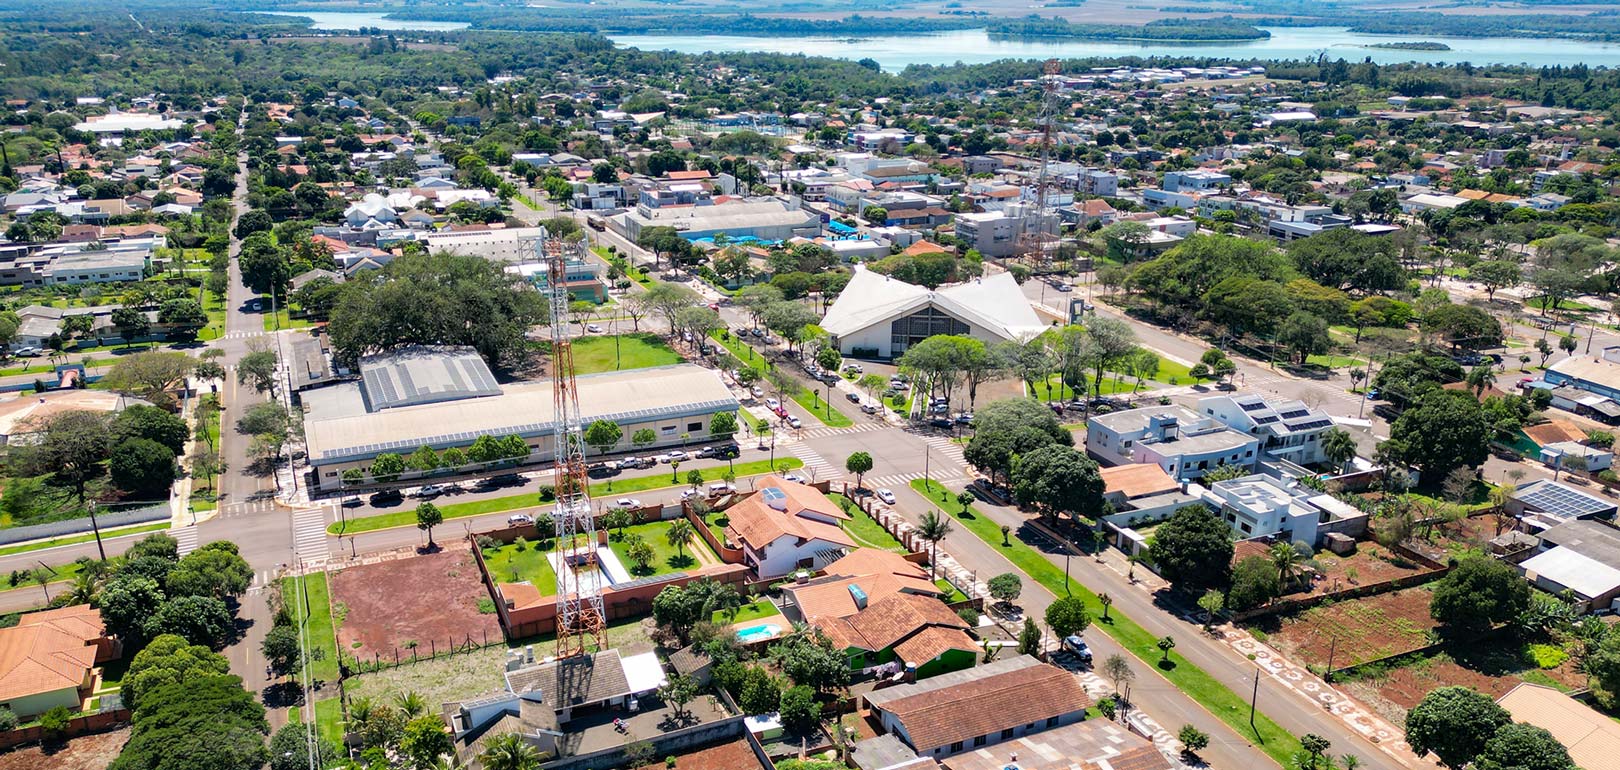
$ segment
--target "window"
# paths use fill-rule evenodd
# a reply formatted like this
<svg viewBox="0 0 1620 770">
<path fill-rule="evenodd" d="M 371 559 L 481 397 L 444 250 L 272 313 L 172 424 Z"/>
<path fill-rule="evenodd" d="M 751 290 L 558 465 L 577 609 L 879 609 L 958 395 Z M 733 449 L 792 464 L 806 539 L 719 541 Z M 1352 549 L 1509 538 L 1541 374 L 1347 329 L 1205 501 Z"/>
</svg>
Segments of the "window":
<svg viewBox="0 0 1620 770">
<path fill-rule="evenodd" d="M 664 426 L 660 428 L 660 433 L 665 436 L 674 435 L 676 430 L 676 426 Z"/>
<path fill-rule="evenodd" d="M 1000 737 L 1003 740 L 1011 739 L 1014 735 L 1015 729 L 1009 728 L 1001 730 Z"/>
<path fill-rule="evenodd" d="M 974 746 L 977 747 L 986 745 L 987 741 L 987 736 L 979 736 L 974 738 L 973 743 Z"/>
<path fill-rule="evenodd" d="M 1046 727 L 1050 728 L 1058 726 L 1059 721 L 1059 717 L 1055 716 L 1049 717 L 1046 721 Z"/>
<path fill-rule="evenodd" d="M 964 743 L 961 741 L 957 741 L 952 743 L 949 750 L 953 753 L 962 751 L 964 747 Z"/>
<path fill-rule="evenodd" d="M 687 424 L 686 432 L 697 432 L 703 430 L 703 422 L 691 422 Z"/>
</svg>

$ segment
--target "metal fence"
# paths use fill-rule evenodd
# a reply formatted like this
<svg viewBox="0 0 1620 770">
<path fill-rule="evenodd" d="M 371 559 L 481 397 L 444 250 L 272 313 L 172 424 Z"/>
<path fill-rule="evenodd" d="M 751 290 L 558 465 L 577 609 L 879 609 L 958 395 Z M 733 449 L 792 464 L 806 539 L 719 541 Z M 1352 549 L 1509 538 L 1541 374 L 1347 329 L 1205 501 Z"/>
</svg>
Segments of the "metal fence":
<svg viewBox="0 0 1620 770">
<path fill-rule="evenodd" d="M 85 517 L 4 529 L 0 531 L 0 545 L 16 543 L 89 532 L 93 529 L 90 517 Z M 162 520 L 171 517 L 171 507 L 165 502 L 140 508 L 121 511 L 105 511 L 97 514 L 96 520 L 101 530 Z"/>
</svg>

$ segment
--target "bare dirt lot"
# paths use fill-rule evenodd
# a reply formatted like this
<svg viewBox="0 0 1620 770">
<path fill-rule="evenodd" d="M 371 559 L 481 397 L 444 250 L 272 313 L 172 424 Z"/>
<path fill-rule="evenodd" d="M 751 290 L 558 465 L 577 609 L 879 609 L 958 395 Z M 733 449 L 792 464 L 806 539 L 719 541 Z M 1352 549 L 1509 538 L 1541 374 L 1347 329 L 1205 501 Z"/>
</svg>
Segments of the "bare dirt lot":
<svg viewBox="0 0 1620 770">
<path fill-rule="evenodd" d="M 1372 672 L 1363 678 L 1342 683 L 1356 698 L 1397 724 L 1404 722 L 1406 711 L 1415 705 L 1430 691 L 1441 686 L 1456 685 L 1471 687 L 1494 699 L 1525 681 L 1568 690 L 1586 686 L 1585 676 L 1576 671 L 1573 656 L 1548 669 L 1539 669 L 1525 648 L 1498 640 L 1462 645 L 1451 645 L 1444 650 L 1389 670 Z"/>
<path fill-rule="evenodd" d="M 126 728 L 76 737 L 70 740 L 65 747 L 51 753 L 46 753 L 37 745 L 25 746 L 0 754 L 0 770 L 39 770 L 44 767 L 53 770 L 105 770 L 117 756 L 130 737 L 130 729 Z"/>
<path fill-rule="evenodd" d="M 397 649 L 401 656 L 408 658 L 413 647 L 422 656 L 452 644 L 465 644 L 469 639 L 477 645 L 502 639 L 497 615 L 479 613 L 479 600 L 489 598 L 468 545 L 463 542 L 443 543 L 441 552 L 347 568 L 329 575 L 340 653 L 357 658 L 392 657 Z"/>
<path fill-rule="evenodd" d="M 1355 552 L 1342 556 L 1325 551 L 1318 552 L 1313 560 L 1322 567 L 1321 576 L 1311 582 L 1311 595 L 1325 595 L 1358 587 L 1412 576 L 1433 571 L 1424 565 L 1399 555 L 1374 542 L 1358 542 Z M 1305 594 L 1290 594 L 1287 598 L 1297 598 Z"/>
<path fill-rule="evenodd" d="M 1268 635 L 1268 643 L 1298 663 L 1316 667 L 1328 666 L 1330 656 L 1336 669 L 1419 649 L 1429 645 L 1429 632 L 1438 625 L 1429 615 L 1430 592 L 1425 586 L 1364 598 L 1322 605 L 1291 616 L 1267 620 L 1260 628 Z"/>
</svg>

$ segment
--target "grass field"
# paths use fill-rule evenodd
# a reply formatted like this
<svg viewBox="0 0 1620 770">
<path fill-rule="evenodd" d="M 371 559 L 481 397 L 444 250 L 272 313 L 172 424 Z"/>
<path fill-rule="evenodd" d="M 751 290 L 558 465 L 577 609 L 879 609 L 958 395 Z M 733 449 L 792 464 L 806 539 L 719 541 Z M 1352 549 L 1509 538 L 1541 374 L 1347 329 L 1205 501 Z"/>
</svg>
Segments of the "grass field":
<svg viewBox="0 0 1620 770">
<path fill-rule="evenodd" d="M 446 520 L 539 506 L 543 505 L 536 492 L 525 492 L 475 501 L 438 505 Z M 403 526 L 416 526 L 415 505 L 410 505 L 400 510 L 371 516 L 352 518 L 328 526 L 328 532 L 334 535 L 352 534 Z M 609 489 L 609 482 L 598 482 L 589 486 L 592 497 L 611 497 L 627 493 L 685 485 L 685 473 L 678 473 L 678 481 L 671 482 L 669 472 L 662 470 L 651 475 L 615 480 Z M 765 460 L 736 464 L 735 472 L 738 479 L 771 472 L 770 462 Z M 792 457 L 780 457 L 776 459 L 777 470 L 788 470 L 802 467 L 803 461 Z M 701 470 L 705 482 L 720 480 L 727 471 L 726 465 Z"/>
<path fill-rule="evenodd" d="M 800 387 L 798 391 L 790 396 L 793 400 L 817 419 L 829 427 L 850 427 L 854 422 L 839 409 L 836 403 L 831 404 L 829 410 L 829 403 L 821 398 L 823 391 Z"/>
<path fill-rule="evenodd" d="M 663 366 L 679 363 L 683 360 L 679 354 L 662 341 L 658 335 L 648 333 L 580 337 L 574 341 L 573 346 L 576 374 L 582 374 Z"/>
<path fill-rule="evenodd" d="M 1164 655 L 1156 646 L 1157 638 L 1116 609 L 1110 613 L 1112 623 L 1097 623 L 1094 627 L 1106 633 L 1165 678 L 1235 730 L 1241 736 L 1254 741 L 1266 753 L 1285 767 L 1290 766 L 1290 757 L 1302 747 L 1298 739 L 1262 713 L 1256 713 L 1253 730 L 1249 725 L 1247 701 L 1172 650 L 1168 657 L 1172 665 L 1169 669 L 1156 664 Z M 1061 596 L 1071 594 L 1082 599 L 1093 617 L 1102 617 L 1102 608 L 1095 593 L 1078 581 L 1067 578 L 1060 567 L 1047 560 L 1045 556 L 1016 538 L 1010 540 L 1010 546 L 1002 546 L 1000 527 L 993 520 L 970 507 L 967 518 L 956 517 L 954 523 L 969 531 L 1002 554 L 1020 570 L 1053 593 Z M 927 498 L 938 500 L 955 494 L 936 482 L 916 479 L 911 486 Z"/>
<path fill-rule="evenodd" d="M 731 622 L 739 623 L 777 616 L 781 614 L 776 605 L 766 598 L 761 598 L 741 608 Z M 724 612 L 718 610 L 713 613 L 712 621 L 718 623 L 726 623 L 727 619 Z"/>
<path fill-rule="evenodd" d="M 1057 400 L 1066 401 L 1074 399 L 1076 390 L 1062 383 L 1059 375 L 1050 375 L 1046 382 L 1035 384 L 1032 396 L 1044 401 Z M 1139 394 L 1150 392 L 1152 381 L 1144 382 L 1142 388 L 1136 388 L 1134 378 L 1117 377 L 1106 373 L 1100 388 L 1101 395 L 1130 394 L 1134 392 Z M 1091 381 L 1088 376 L 1086 389 L 1089 394 Z"/>
<path fill-rule="evenodd" d="M 503 582 L 515 582 L 528 581 L 542 592 L 542 596 L 555 591 L 556 579 L 555 571 L 546 557 L 547 551 L 540 550 L 535 543 L 526 543 L 520 552 L 515 542 L 492 549 L 483 550 L 486 567 L 495 580 Z"/>
<path fill-rule="evenodd" d="M 302 578 L 307 602 L 301 602 L 297 585 L 299 577 L 287 577 L 282 580 L 283 598 L 297 623 L 306 622 L 305 605 L 309 606 L 307 635 L 312 649 L 322 650 L 321 658 L 310 662 L 314 678 L 327 682 L 337 682 L 339 675 L 339 664 L 336 647 L 335 627 L 330 600 L 330 594 L 325 572 L 314 572 Z"/>
<path fill-rule="evenodd" d="M 946 579 L 942 577 L 935 580 L 935 585 L 942 591 L 944 595 L 942 600 L 949 604 L 967 600 L 969 598 Z"/>
<path fill-rule="evenodd" d="M 95 540 L 95 534 L 92 532 L 65 536 L 0 548 L 0 556 L 10 555 L 60 546 L 89 542 Z M 103 529 L 100 534 L 103 540 L 111 538 L 168 529 L 171 525 L 168 520 L 116 529 Z"/>
<path fill-rule="evenodd" d="M 711 338 L 716 341 L 736 358 L 745 365 L 751 366 L 763 372 L 772 369 L 773 365 L 750 346 L 744 343 L 736 337 L 729 334 L 722 337 L 720 332 L 711 333 Z"/>
<path fill-rule="evenodd" d="M 213 292 L 203 289 L 201 305 L 208 319 L 207 325 L 199 331 L 198 340 L 203 341 L 210 341 L 220 338 L 225 333 L 226 321 L 226 309 L 224 299 Z"/>
<path fill-rule="evenodd" d="M 852 503 L 848 506 L 843 505 L 848 498 L 840 494 L 832 493 L 827 497 L 846 509 L 852 518 L 850 521 L 842 523 L 843 530 L 860 546 L 900 553 L 907 552 L 902 544 L 866 513 Z"/>
<path fill-rule="evenodd" d="M 694 531 L 692 540 L 681 550 L 668 542 L 666 535 L 674 521 L 685 521 L 685 518 L 644 523 L 625 528 L 623 538 L 615 531 L 609 542 L 609 547 L 625 567 L 636 578 L 667 574 L 694 568 L 702 563 L 695 553 L 704 553 L 716 559 L 700 536 Z M 632 536 L 637 536 L 652 546 L 655 554 L 648 568 L 644 570 L 638 567 L 628 554 Z"/>
<path fill-rule="evenodd" d="M 337 696 L 323 700 L 317 700 L 315 704 L 315 720 L 320 736 L 336 745 L 341 745 L 344 734 L 341 701 Z M 302 718 L 299 706 L 294 706 L 289 709 L 288 722 L 298 723 Z"/>
</svg>

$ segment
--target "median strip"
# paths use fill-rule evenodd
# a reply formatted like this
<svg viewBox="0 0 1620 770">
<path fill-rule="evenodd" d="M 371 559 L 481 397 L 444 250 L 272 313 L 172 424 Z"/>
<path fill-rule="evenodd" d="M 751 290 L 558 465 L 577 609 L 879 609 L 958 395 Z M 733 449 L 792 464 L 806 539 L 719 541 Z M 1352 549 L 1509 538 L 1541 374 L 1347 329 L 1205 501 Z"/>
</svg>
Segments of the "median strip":
<svg viewBox="0 0 1620 770">
<path fill-rule="evenodd" d="M 1167 658 L 1172 665 L 1168 668 L 1158 664 L 1165 656 L 1157 646 L 1158 638 L 1117 610 L 1109 611 L 1110 622 L 1101 622 L 1103 608 L 1095 593 L 1078 581 L 1067 578 L 1059 567 L 1019 539 L 1011 537 L 1003 547 L 1000 525 L 970 505 L 967 518 L 954 517 L 954 521 L 997 550 L 1019 569 L 1057 596 L 1073 595 L 1082 599 L 1094 620 L 1093 628 L 1100 629 L 1146 664 L 1151 664 L 1169 681 L 1262 750 L 1280 764 L 1289 766 L 1293 754 L 1301 749 L 1300 740 L 1262 713 L 1256 711 L 1252 729 L 1249 720 L 1249 704 L 1209 674 L 1172 650 Z M 911 486 L 926 498 L 950 501 L 942 510 L 960 511 L 954 502 L 955 494 L 937 482 L 919 479 L 911 482 Z"/>
<path fill-rule="evenodd" d="M 438 506 L 445 520 L 496 513 L 545 505 L 536 492 L 523 492 L 512 495 Z M 612 481 L 592 483 L 588 489 L 593 498 L 605 498 L 630 493 L 686 486 L 686 472 L 675 471 Z M 416 526 L 415 507 L 388 513 L 342 520 L 327 526 L 328 534 L 340 536 L 406 526 Z M 737 479 L 769 473 L 773 470 L 769 459 L 736 464 L 734 472 Z M 717 466 L 699 470 L 705 483 L 723 479 L 731 466 Z M 803 467 L 803 461 L 793 457 L 780 457 L 775 460 L 776 470 L 791 470 Z"/>
</svg>

